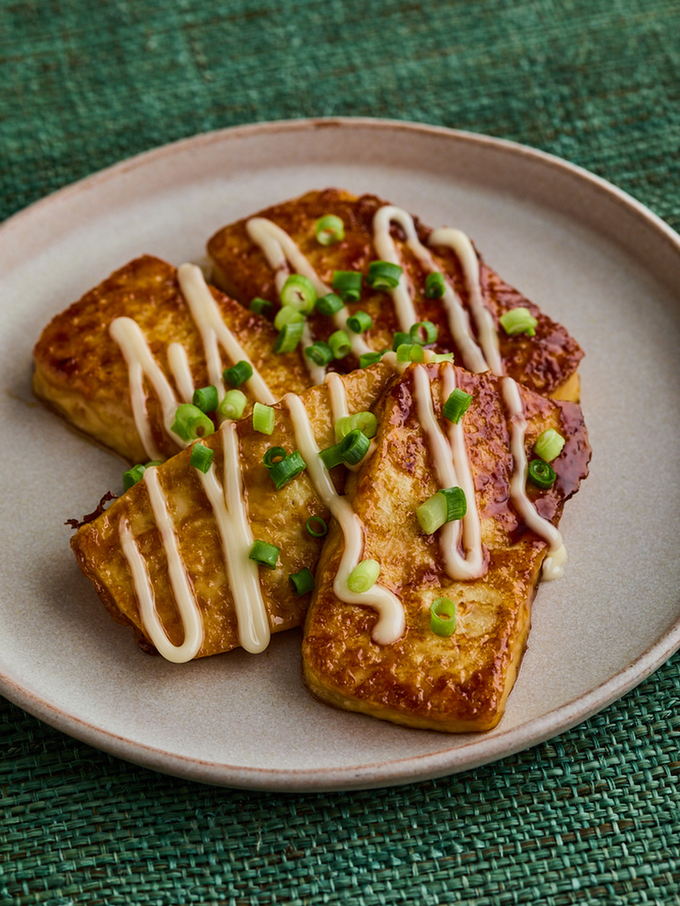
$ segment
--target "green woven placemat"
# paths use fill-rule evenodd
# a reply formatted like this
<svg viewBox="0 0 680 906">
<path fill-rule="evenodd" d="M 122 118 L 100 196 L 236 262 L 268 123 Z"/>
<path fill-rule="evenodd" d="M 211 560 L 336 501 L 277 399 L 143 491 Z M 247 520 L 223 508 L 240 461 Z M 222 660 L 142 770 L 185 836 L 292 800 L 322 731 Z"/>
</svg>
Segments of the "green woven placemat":
<svg viewBox="0 0 680 906">
<path fill-rule="evenodd" d="M 200 5 L 196 0 L 86 3 L 82 0 L 0 1 L 0 218 L 83 176 L 135 153 L 201 131 L 247 122 L 308 116 L 359 115 L 422 121 L 509 138 L 553 152 L 594 171 L 630 192 L 678 230 L 680 221 L 680 4 L 675 0 L 491 0 L 456 2 L 261 0 Z M 461 776 L 389 790 L 298 797 L 206 788 L 130 766 L 62 735 L 0 699 L 0 904 L 9 906 L 87 904 L 155 904 L 356 903 L 489 904 L 664 904 L 680 902 L 680 813 L 677 780 L 680 658 L 676 657 L 619 703 L 548 744 Z"/>
</svg>

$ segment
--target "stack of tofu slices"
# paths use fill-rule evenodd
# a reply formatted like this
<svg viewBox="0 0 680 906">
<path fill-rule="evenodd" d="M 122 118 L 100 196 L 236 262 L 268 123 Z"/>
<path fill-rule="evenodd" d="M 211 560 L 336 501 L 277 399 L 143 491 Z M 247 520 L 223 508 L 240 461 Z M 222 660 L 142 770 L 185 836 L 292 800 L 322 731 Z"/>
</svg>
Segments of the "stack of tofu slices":
<svg viewBox="0 0 680 906">
<path fill-rule="evenodd" d="M 455 732 L 491 729 L 500 720 L 526 645 L 532 603 L 539 581 L 561 577 L 567 550 L 557 526 L 565 503 L 586 476 L 591 452 L 578 399 L 581 349 L 572 337 L 490 268 L 460 229 L 426 227 L 403 209 L 373 197 L 327 188 L 275 206 L 220 229 L 207 243 L 210 265 L 172 264 L 146 255 L 127 263 L 50 322 L 35 347 L 34 393 L 52 411 L 129 462 L 120 496 L 109 493 L 90 516 L 75 521 L 71 549 L 113 619 L 132 626 L 141 648 L 180 663 L 241 647 L 254 654 L 265 650 L 273 633 L 303 625 L 302 676 L 312 695 L 329 704 L 413 727 Z"/>
</svg>

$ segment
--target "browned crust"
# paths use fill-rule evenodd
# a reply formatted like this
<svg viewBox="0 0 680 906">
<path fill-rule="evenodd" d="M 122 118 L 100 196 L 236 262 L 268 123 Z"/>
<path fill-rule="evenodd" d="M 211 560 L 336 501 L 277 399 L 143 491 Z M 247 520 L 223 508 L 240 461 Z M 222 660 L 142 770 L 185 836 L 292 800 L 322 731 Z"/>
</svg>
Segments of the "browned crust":
<svg viewBox="0 0 680 906">
<path fill-rule="evenodd" d="M 355 270 L 366 274 L 370 262 L 378 256 L 373 245 L 372 221 L 376 211 L 387 203 L 373 195 L 354 196 L 344 190 L 328 189 L 310 192 L 297 199 L 275 205 L 255 215 L 270 219 L 291 235 L 323 281 L 330 286 L 334 270 Z M 554 395 L 576 373 L 583 351 L 565 328 L 555 322 L 500 277 L 480 257 L 481 285 L 485 303 L 496 322 L 506 310 L 520 306 L 528 308 L 538 321 L 535 336 L 508 336 L 499 329 L 500 346 L 506 373 L 529 388 L 544 395 Z M 261 251 L 249 238 L 246 229 L 247 218 L 220 229 L 209 241 L 207 248 L 215 266 L 215 279 L 224 290 L 245 305 L 257 294 L 279 305 L 273 273 Z M 440 301 L 426 298 L 424 292 L 426 274 L 421 264 L 405 244 L 400 228 L 393 225 L 392 229 L 420 320 L 431 320 L 438 328 L 437 350 L 455 352 L 458 365 L 464 362 L 450 334 L 446 314 Z M 391 347 L 394 333 L 400 328 L 388 293 L 372 291 L 365 285 L 360 302 L 348 305 L 350 310 L 363 309 L 373 318 L 373 327 L 366 337 L 367 344 L 376 351 Z M 434 248 L 432 254 L 464 303 L 468 307 L 468 292 L 458 260 L 450 249 Z M 336 214 L 345 223 L 345 239 L 325 248 L 316 241 L 314 227 L 317 219 L 325 214 Z M 316 313 L 309 319 L 314 336 L 325 340 L 335 327 L 330 319 Z M 419 238 L 425 244 L 432 231 L 414 218 Z M 334 367 L 341 369 L 356 367 L 356 361 L 350 356 Z"/>
<path fill-rule="evenodd" d="M 346 605 L 334 595 L 333 586 L 343 548 L 341 533 L 336 528 L 325 546 L 317 573 L 317 588 L 306 619 L 303 646 L 303 676 L 312 694 L 328 703 L 406 725 L 454 732 L 489 729 L 499 721 L 521 660 L 530 623 L 531 606 L 547 545 L 521 522 L 509 499 L 509 484 L 513 466 L 509 445 L 509 428 L 498 379 L 457 370 L 458 384 L 473 395 L 473 402 L 463 421 L 482 525 L 483 542 L 488 555 L 488 570 L 482 579 L 465 582 L 451 580 L 443 570 L 437 537 L 422 534 L 415 516 L 416 506 L 437 491 L 429 449 L 416 413 L 410 371 L 387 391 L 376 453 L 360 472 L 352 504 L 366 527 L 363 557 L 376 559 L 381 565 L 380 582 L 400 597 L 406 613 L 406 632 L 394 645 L 380 646 L 370 637 L 377 618 L 372 608 Z M 572 402 L 553 402 L 522 388 L 527 423 L 526 448 L 529 454 L 540 431 L 553 426 L 568 439 L 554 466 L 559 479 L 549 491 L 528 491 L 540 514 L 557 525 L 565 501 L 575 492 L 588 470 L 590 450 L 580 408 Z M 429 608 L 434 597 L 449 596 L 458 606 L 459 628 L 450 640 L 437 637 L 429 628 Z M 435 411 L 443 423 L 437 366 L 429 366 L 435 397 Z"/>
</svg>

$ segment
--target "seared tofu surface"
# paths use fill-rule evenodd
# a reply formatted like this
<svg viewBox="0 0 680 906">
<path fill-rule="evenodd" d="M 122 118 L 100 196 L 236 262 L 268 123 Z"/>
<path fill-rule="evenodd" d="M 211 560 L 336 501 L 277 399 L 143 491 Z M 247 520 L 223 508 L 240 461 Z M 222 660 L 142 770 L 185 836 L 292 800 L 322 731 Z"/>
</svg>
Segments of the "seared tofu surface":
<svg viewBox="0 0 680 906">
<path fill-rule="evenodd" d="M 54 318 L 44 330 L 34 350 L 35 367 L 33 385 L 36 396 L 78 430 L 133 463 L 155 459 L 142 440 L 131 401 L 130 368 L 119 343 L 111 335 L 111 325 L 116 319 L 127 318 L 136 322 L 153 358 L 169 385 L 178 405 L 189 400 L 184 399 L 168 359 L 171 344 L 183 348 L 194 389 L 210 384 L 204 340 L 179 285 L 177 268 L 148 254 L 131 261 Z M 271 352 L 278 333 L 267 319 L 248 310 L 212 286 L 210 292 L 226 325 L 278 400 L 288 391 L 300 392 L 312 384 L 300 351 L 276 355 Z M 145 417 L 157 453 L 162 459 L 173 455 L 182 448 L 166 429 L 160 396 L 144 375 Z M 234 364 L 222 349 L 220 353 L 224 368 Z M 253 403 L 255 399 L 246 384 L 241 388 Z"/>
<path fill-rule="evenodd" d="M 374 607 L 347 603 L 339 598 L 336 580 L 345 544 L 342 532 L 335 522 L 318 566 L 316 587 L 305 624 L 303 647 L 303 676 L 313 696 L 329 704 L 409 726 L 454 732 L 488 730 L 498 723 L 521 661 L 530 624 L 531 605 L 549 546 L 545 539 L 527 526 L 511 499 L 511 478 L 516 467 L 511 449 L 512 417 L 504 399 L 500 379 L 456 369 L 456 384 L 473 397 L 462 423 L 475 500 L 468 500 L 468 511 L 475 505 L 479 513 L 483 570 L 478 578 L 452 579 L 445 569 L 440 530 L 429 535 L 420 530 L 416 508 L 439 490 L 431 443 L 418 411 L 415 369 L 425 370 L 430 383 L 435 417 L 443 432 L 451 426 L 442 415 L 442 371 L 450 365 L 410 366 L 400 380 L 388 388 L 380 404 L 381 415 L 376 450 L 346 488 L 354 509 L 365 528 L 362 560 L 373 559 L 381 566 L 378 583 L 398 598 L 405 613 L 405 631 L 389 645 L 373 640 L 378 617 Z M 540 517 L 556 527 L 564 504 L 587 475 L 590 450 L 580 408 L 574 402 L 555 402 L 519 387 L 526 425 L 523 447 L 530 461 L 535 440 L 546 428 L 554 428 L 567 440 L 553 465 L 557 478 L 551 489 L 542 490 L 526 484 L 526 499 Z M 457 627 L 450 639 L 439 636 L 429 627 L 432 601 L 445 596 L 457 606 Z M 460 547 L 467 543 L 464 529 Z"/>
<path fill-rule="evenodd" d="M 277 491 L 262 460 L 267 450 L 278 446 L 290 454 L 297 448 L 285 399 L 275 407 L 275 427 L 271 436 L 254 431 L 251 417 L 236 422 L 238 460 L 242 478 L 242 497 L 252 538 L 280 547 L 280 555 L 275 569 L 259 567 L 259 580 L 271 633 L 302 624 L 310 593 L 297 596 L 288 577 L 306 567 L 314 573 L 324 538 L 311 535 L 306 528 L 307 519 L 317 515 L 327 522 L 330 514 L 305 471 Z M 121 542 L 121 527 L 127 523 L 151 582 L 151 592 L 162 629 L 172 645 L 180 646 L 184 638 L 184 626 L 170 576 L 170 554 L 153 511 L 147 484 L 142 479 L 93 520 L 81 526 L 72 539 L 72 547 L 82 571 L 93 583 L 102 601 L 114 618 L 134 627 L 138 641 L 147 651 L 156 648 L 140 611 L 139 587 L 135 582 Z M 228 573 L 224 547 L 239 542 L 238 534 L 222 539 L 216 515 L 195 467 L 190 464 L 191 452 L 188 448 L 153 470 L 162 490 L 179 553 L 179 565 L 194 594 L 202 626 L 203 639 L 197 657 L 225 652 L 241 644 L 233 589 Z M 342 378 L 350 412 L 369 410 L 394 375 L 390 366 L 379 364 Z M 300 396 L 321 449 L 335 443 L 333 413 L 327 385 L 311 388 Z M 220 429 L 200 442 L 215 452 L 211 469 L 224 487 L 224 433 Z M 338 468 L 335 479 L 341 489 L 344 473 Z"/>
<path fill-rule="evenodd" d="M 388 228 L 396 259 L 404 270 L 404 291 L 411 300 L 416 321 L 431 321 L 439 331 L 433 347 L 440 352 L 454 351 L 457 363 L 473 371 L 480 371 L 452 335 L 450 319 L 442 299 L 427 298 L 424 290 L 429 269 L 415 250 L 415 239 L 431 258 L 433 268 L 444 275 L 448 285 L 455 291 L 463 310 L 461 316 L 475 342 L 481 340 L 471 304 L 471 282 L 456 251 L 446 245 L 447 233 L 425 226 L 416 218 L 373 195 L 355 196 L 341 189 L 308 192 L 300 198 L 276 205 L 220 229 L 208 242 L 207 251 L 214 264 L 214 282 L 246 306 L 255 295 L 265 298 L 278 307 L 281 272 L 296 272 L 290 260 L 274 267 L 260 244 L 253 239 L 248 226 L 256 219 L 268 220 L 286 233 L 322 283 L 331 288 L 335 271 L 359 271 L 366 277 L 371 262 L 382 258 L 376 243 L 376 214 L 388 208 L 397 211 Z M 512 287 L 481 259 L 468 240 L 466 244 L 484 307 L 490 312 L 504 372 L 539 394 L 578 400 L 578 365 L 584 353 L 568 332 Z M 361 309 L 372 318 L 372 327 L 362 336 L 368 348 L 377 352 L 392 348 L 395 331 L 408 331 L 412 324 L 401 324 L 391 291 L 370 289 L 365 279 L 359 301 L 346 303 L 350 315 Z M 535 335 L 507 335 L 498 320 L 507 310 L 523 307 L 537 320 Z M 344 221 L 344 239 L 324 247 L 316 238 L 315 224 L 319 218 L 332 214 Z M 331 317 L 315 313 L 308 319 L 313 337 L 324 340 L 339 327 Z M 336 370 L 347 370 L 358 365 L 354 354 L 332 365 Z M 413 236 L 406 235 L 401 220 L 413 231 Z"/>
</svg>

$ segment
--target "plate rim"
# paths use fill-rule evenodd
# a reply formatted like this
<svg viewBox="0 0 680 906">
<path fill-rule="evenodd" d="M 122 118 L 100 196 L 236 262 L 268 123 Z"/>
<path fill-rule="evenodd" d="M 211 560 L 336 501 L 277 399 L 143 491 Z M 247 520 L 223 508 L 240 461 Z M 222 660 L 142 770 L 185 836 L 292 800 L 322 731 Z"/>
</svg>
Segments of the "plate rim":
<svg viewBox="0 0 680 906">
<path fill-rule="evenodd" d="M 124 737 L 94 723 L 89 723 L 19 684 L 6 674 L 0 661 L 0 693 L 19 707 L 61 732 L 123 760 L 164 774 L 212 785 L 277 792 L 315 792 L 388 787 L 432 779 L 472 769 L 529 749 L 578 725 L 634 689 L 680 649 L 680 617 L 656 641 L 608 680 L 546 713 L 523 724 L 490 735 L 476 734 L 462 745 L 446 749 L 446 734 L 442 734 L 442 746 L 437 751 L 355 766 L 294 770 L 230 765 L 225 762 L 193 758 Z M 680 261 L 680 236 L 664 220 L 624 190 L 584 168 L 545 151 L 506 139 L 469 131 L 403 120 L 362 117 L 322 117 L 264 121 L 197 133 L 126 158 L 52 192 L 8 217 L 0 226 L 0 249 L 8 233 L 52 206 L 140 167 L 154 166 L 160 160 L 205 144 L 321 128 L 395 130 L 440 137 L 470 146 L 481 146 L 562 171 L 621 205 L 665 240 Z"/>
</svg>

